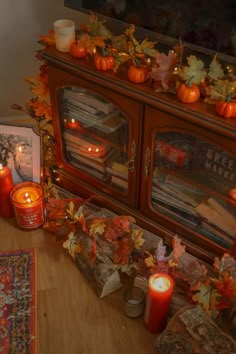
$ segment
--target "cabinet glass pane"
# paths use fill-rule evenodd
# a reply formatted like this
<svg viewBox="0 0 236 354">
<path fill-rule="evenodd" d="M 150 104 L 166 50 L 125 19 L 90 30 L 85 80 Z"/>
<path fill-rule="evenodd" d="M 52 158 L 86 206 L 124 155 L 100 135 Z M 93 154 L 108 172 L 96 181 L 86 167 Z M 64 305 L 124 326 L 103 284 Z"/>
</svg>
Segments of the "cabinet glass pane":
<svg viewBox="0 0 236 354">
<path fill-rule="evenodd" d="M 128 190 L 128 146 L 129 128 L 128 121 L 119 109 L 110 102 L 99 95 L 94 94 L 84 89 L 68 87 L 60 90 L 60 98 L 59 102 L 62 102 L 60 109 L 60 119 L 63 138 L 64 158 L 68 163 L 101 181 L 115 188 L 124 192 Z"/>
<path fill-rule="evenodd" d="M 152 206 L 156 210 L 204 235 L 215 242 L 224 247 L 229 248 L 233 246 L 234 240 L 236 235 L 236 161 L 228 152 L 224 151 L 217 145 L 191 135 L 177 132 L 158 132 L 155 137 L 155 146 L 154 161 L 152 181 Z M 231 195 L 235 190 L 235 196 Z"/>
</svg>

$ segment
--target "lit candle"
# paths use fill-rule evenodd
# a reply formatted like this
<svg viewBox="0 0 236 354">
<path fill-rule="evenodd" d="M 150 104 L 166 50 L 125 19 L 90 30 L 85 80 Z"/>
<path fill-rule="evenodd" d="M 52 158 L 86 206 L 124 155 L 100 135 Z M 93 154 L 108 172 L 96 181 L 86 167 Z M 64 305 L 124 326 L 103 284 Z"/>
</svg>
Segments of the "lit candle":
<svg viewBox="0 0 236 354">
<path fill-rule="evenodd" d="M 44 199 L 43 190 L 40 184 L 33 182 L 23 182 L 16 185 L 12 190 L 10 195 L 19 227 L 26 229 L 32 229 L 37 228 L 44 223 Z"/>
<path fill-rule="evenodd" d="M 11 170 L 7 167 L 4 167 L 0 162 L 0 216 L 7 217 L 12 217 L 14 214 L 12 206 L 10 200 L 10 192 L 13 187 L 13 182 Z"/>
<path fill-rule="evenodd" d="M 229 195 L 232 199 L 236 200 L 236 188 L 234 188 L 229 191 Z"/>
<path fill-rule="evenodd" d="M 174 286 L 174 281 L 168 274 L 162 273 L 157 273 L 150 276 L 149 281 L 147 299 L 146 303 L 144 319 L 145 327 L 152 332 L 159 333 L 164 330 L 166 325 L 167 319 L 171 298 L 173 292 Z"/>
<path fill-rule="evenodd" d="M 68 119 L 64 119 L 64 125 L 66 129 L 71 129 L 76 130 L 74 129 L 81 130 L 82 128 L 82 127 L 80 123 L 73 118 L 69 120 Z"/>
<path fill-rule="evenodd" d="M 91 156 L 97 157 L 101 157 L 105 155 L 106 153 L 106 147 L 102 145 L 101 145 L 98 146 L 90 144 L 92 145 L 85 144 L 79 148 L 81 152 L 85 153 Z"/>
</svg>

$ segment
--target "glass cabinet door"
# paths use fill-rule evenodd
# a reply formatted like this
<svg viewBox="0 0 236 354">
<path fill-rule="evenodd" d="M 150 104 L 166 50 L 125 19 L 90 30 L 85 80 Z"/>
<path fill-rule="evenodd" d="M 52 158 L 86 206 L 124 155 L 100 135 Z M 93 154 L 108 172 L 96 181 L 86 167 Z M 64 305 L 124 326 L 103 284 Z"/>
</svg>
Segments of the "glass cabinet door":
<svg viewBox="0 0 236 354">
<path fill-rule="evenodd" d="M 74 87 L 66 87 L 59 90 L 60 100 L 60 111 L 59 111 L 63 145 L 63 149 L 64 159 L 72 166 L 94 178 L 98 181 L 102 182 L 120 192 L 127 193 L 128 187 L 128 156 L 129 134 L 129 127 L 128 120 L 117 107 L 103 97 L 98 94 L 93 93 L 85 89 Z"/>
<path fill-rule="evenodd" d="M 198 138 L 196 134 L 185 133 L 172 130 L 174 131 L 160 131 L 155 134 L 154 139 L 154 156 L 152 169 L 151 202 L 152 208 L 187 227 L 192 229 L 205 236 L 210 240 L 226 248 L 232 248 L 236 235 L 236 159 L 227 152 L 222 149 L 217 143 L 212 143 L 205 139 Z"/>
</svg>

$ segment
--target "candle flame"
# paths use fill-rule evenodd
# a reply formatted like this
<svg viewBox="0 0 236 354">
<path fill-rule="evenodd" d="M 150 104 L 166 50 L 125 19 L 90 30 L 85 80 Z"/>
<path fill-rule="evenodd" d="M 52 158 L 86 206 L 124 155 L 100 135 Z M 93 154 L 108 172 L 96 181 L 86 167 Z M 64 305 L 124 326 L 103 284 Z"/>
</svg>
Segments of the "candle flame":
<svg viewBox="0 0 236 354">
<path fill-rule="evenodd" d="M 73 117 L 71 120 L 72 123 L 75 123 L 75 119 Z"/>
<path fill-rule="evenodd" d="M 29 197 L 29 193 L 27 191 L 25 194 L 25 198 L 28 198 Z"/>
<path fill-rule="evenodd" d="M 0 165 L 0 170 L 3 170 L 3 166 L 1 162 Z"/>
<path fill-rule="evenodd" d="M 153 289 L 159 291 L 159 292 L 163 292 L 167 291 L 170 287 L 171 285 L 168 279 L 167 278 L 159 277 L 155 279 L 154 278 L 152 285 Z"/>
<path fill-rule="evenodd" d="M 97 149 L 94 151 L 99 152 L 99 148 L 95 148 Z"/>
<path fill-rule="evenodd" d="M 91 152 L 92 150 L 91 146 L 90 148 L 89 146 L 88 151 Z"/>
<path fill-rule="evenodd" d="M 19 146 L 18 149 L 19 152 L 22 152 L 22 146 Z"/>
<path fill-rule="evenodd" d="M 31 198 L 27 198 L 27 203 L 31 203 L 32 202 Z"/>
</svg>

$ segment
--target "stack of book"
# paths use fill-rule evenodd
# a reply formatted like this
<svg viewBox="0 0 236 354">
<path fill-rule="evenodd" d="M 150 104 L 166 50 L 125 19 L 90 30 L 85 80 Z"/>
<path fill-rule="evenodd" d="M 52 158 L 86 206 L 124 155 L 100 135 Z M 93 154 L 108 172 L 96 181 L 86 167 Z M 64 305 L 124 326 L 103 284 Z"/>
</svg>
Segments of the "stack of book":
<svg viewBox="0 0 236 354">
<path fill-rule="evenodd" d="M 78 132 L 70 131 L 65 131 L 63 135 L 68 161 L 74 166 L 82 170 L 99 179 L 103 180 L 107 179 L 106 169 L 108 164 L 110 164 L 113 159 L 116 152 L 114 149 L 108 146 L 105 146 L 95 139 L 93 139 L 89 136 L 82 134 L 78 134 Z M 96 154 L 96 150 L 102 151 L 102 154 Z M 88 146 L 87 151 L 83 147 Z"/>
<path fill-rule="evenodd" d="M 88 93 L 84 90 L 65 90 L 64 99 L 64 115 L 70 119 L 74 119 L 78 121 L 82 124 L 84 128 L 94 127 L 102 132 L 107 134 L 115 132 L 119 128 L 121 127 L 124 121 L 120 112 L 113 104 L 104 100 L 99 96 Z"/>
<path fill-rule="evenodd" d="M 107 167 L 107 171 L 110 175 L 111 173 L 111 183 L 116 186 L 117 186 L 123 190 L 127 190 L 128 188 L 128 168 L 127 163 L 123 162 L 118 162 L 114 161 L 111 165 L 110 167 Z"/>
<path fill-rule="evenodd" d="M 174 174 L 154 170 L 152 189 L 152 201 L 153 205 L 157 210 L 175 220 L 199 232 L 218 244 L 226 248 L 232 248 L 236 235 L 236 218 L 234 214 L 235 208 L 225 201 L 223 197 L 213 197 L 214 193 L 211 193 L 200 188 L 194 184 L 194 181 L 189 181 Z"/>
</svg>

